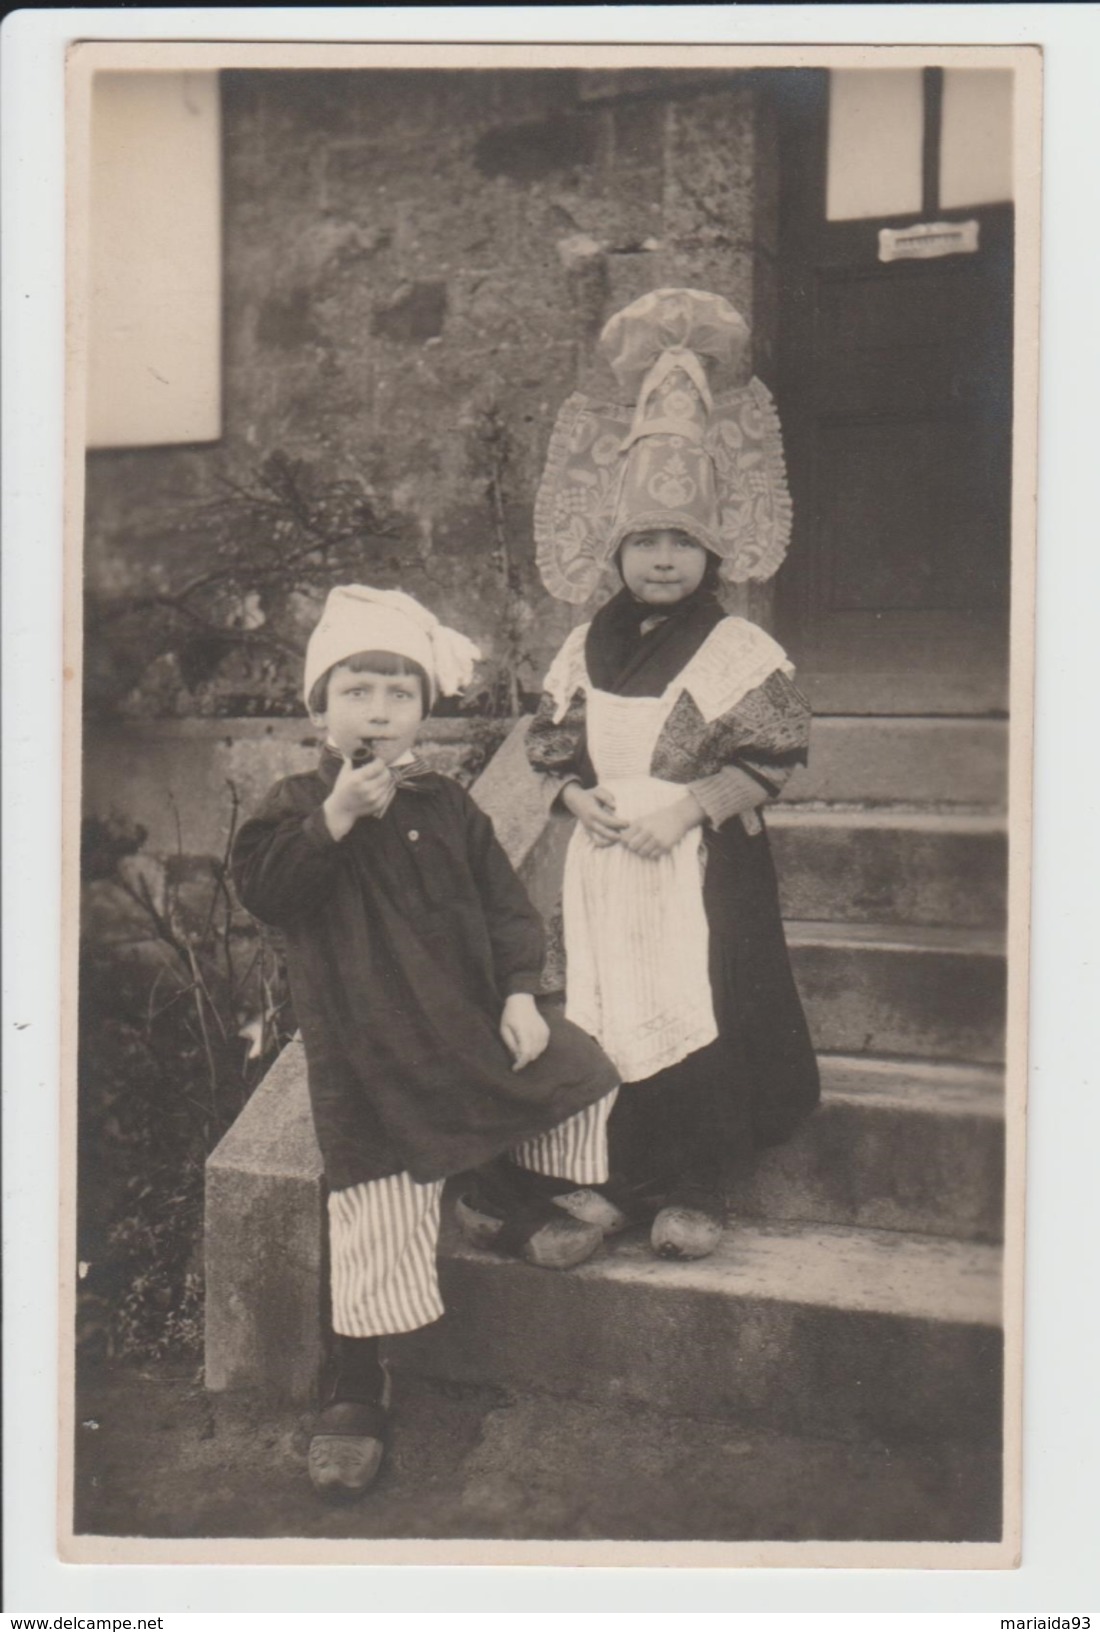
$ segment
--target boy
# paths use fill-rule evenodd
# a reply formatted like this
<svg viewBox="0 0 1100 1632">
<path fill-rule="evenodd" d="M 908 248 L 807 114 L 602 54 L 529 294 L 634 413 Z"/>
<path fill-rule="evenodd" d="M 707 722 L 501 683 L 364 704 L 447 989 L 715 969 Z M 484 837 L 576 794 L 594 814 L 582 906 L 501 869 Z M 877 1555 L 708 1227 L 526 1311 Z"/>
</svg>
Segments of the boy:
<svg viewBox="0 0 1100 1632">
<path fill-rule="evenodd" d="M 480 1239 L 544 1267 L 568 1268 L 596 1250 L 604 1228 L 553 1204 L 552 1192 L 606 1180 L 606 1120 L 619 1079 L 593 1040 L 559 1016 L 544 1017 L 535 1001 L 544 948 L 543 926 L 483 814 L 455 781 L 425 769 L 412 752 L 419 726 L 438 694 L 455 695 L 469 680 L 479 651 L 403 593 L 351 585 L 333 590 L 306 652 L 306 704 L 325 741 L 317 771 L 281 780 L 233 845 L 233 876 L 244 907 L 284 933 L 292 995 L 306 1052 L 312 1112 L 328 1185 L 336 1380 L 311 1442 L 308 1465 L 315 1488 L 327 1496 L 354 1497 L 371 1485 L 381 1463 L 386 1433 L 385 1380 L 379 1338 L 427 1325 L 443 1313 L 435 1266 L 442 1182 L 451 1174 L 482 1167 L 481 1201 L 463 1214 Z"/>
</svg>

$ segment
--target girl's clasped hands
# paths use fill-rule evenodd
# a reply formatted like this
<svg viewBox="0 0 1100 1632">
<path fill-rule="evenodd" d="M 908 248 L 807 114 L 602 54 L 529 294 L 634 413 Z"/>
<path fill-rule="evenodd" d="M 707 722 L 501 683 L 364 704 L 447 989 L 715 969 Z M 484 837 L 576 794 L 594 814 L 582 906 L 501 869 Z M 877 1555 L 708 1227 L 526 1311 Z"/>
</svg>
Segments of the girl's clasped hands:
<svg viewBox="0 0 1100 1632">
<path fill-rule="evenodd" d="M 596 845 L 601 848 L 618 843 L 643 859 L 657 859 L 671 851 L 684 836 L 705 819 L 703 809 L 690 791 L 674 804 L 648 813 L 630 822 L 617 815 L 614 794 L 602 786 L 586 790 L 578 782 L 571 782 L 562 791 L 561 801 L 583 826 Z"/>
</svg>

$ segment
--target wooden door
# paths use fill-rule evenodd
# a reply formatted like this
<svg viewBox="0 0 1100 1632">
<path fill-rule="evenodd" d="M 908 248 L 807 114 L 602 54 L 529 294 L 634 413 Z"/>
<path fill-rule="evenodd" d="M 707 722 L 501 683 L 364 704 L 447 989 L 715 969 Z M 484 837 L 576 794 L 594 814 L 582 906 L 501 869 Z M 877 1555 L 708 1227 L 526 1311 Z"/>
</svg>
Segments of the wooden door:
<svg viewBox="0 0 1100 1632">
<path fill-rule="evenodd" d="M 900 215 L 833 220 L 825 218 L 830 75 L 818 70 L 780 76 L 781 219 L 778 396 L 794 498 L 795 526 L 790 556 L 777 581 L 777 625 L 818 712 L 869 714 L 987 714 L 1006 708 L 1010 524 L 1013 216 L 1011 203 L 943 210 L 938 194 L 938 70 L 925 71 L 922 208 Z M 881 261 L 879 231 L 923 222 L 976 222 L 979 250 L 930 259 Z"/>
</svg>

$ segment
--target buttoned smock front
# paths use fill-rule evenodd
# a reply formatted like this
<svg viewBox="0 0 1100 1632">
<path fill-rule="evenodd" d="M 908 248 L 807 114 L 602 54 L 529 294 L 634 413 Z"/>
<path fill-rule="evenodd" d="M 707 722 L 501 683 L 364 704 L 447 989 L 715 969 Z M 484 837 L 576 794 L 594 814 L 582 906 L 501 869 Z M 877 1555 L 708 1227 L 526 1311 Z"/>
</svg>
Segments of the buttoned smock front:
<svg viewBox="0 0 1100 1632">
<path fill-rule="evenodd" d="M 490 820 L 453 779 L 427 770 L 403 779 L 382 818 L 361 819 L 339 843 L 329 833 L 322 808 L 340 770 L 341 757 L 326 748 L 315 771 L 282 780 L 237 835 L 231 868 L 241 902 L 256 918 L 283 931 L 293 1003 L 306 1051 L 314 1121 L 329 1186 L 337 1190 L 406 1170 L 421 1183 L 465 1170 L 570 1117 L 617 1086 L 617 1074 L 591 1038 L 551 1009 L 546 1012 L 551 1042 L 538 1059 L 517 1072 L 498 1030 L 504 1000 L 513 993 L 538 991 L 544 951 L 543 924 L 496 838 Z"/>
</svg>

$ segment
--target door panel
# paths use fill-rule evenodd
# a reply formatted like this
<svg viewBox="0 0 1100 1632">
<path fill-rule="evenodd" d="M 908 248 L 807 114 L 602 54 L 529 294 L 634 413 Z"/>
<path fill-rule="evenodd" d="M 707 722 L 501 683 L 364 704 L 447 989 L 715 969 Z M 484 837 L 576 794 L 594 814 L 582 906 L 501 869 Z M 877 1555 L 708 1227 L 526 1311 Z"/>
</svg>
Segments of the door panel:
<svg viewBox="0 0 1100 1632">
<path fill-rule="evenodd" d="M 993 608 L 1003 603 L 1004 576 L 991 570 L 989 538 L 1003 531 L 1003 518 L 996 513 L 996 495 L 989 495 L 975 476 L 987 458 L 981 426 L 941 418 L 829 421 L 820 433 L 819 543 L 827 563 L 827 611 L 836 612 L 954 611 Z"/>
<path fill-rule="evenodd" d="M 828 75 L 820 70 L 784 76 L 779 89 L 782 175 L 778 397 L 796 512 L 791 554 L 777 581 L 777 623 L 815 706 L 825 712 L 970 714 L 1002 711 L 1006 707 L 1010 504 L 1012 213 L 1010 204 L 941 212 L 925 177 L 925 212 L 920 216 L 832 222 L 825 219 Z M 978 220 L 979 252 L 923 261 L 878 262 L 878 229 L 928 220 Z"/>
</svg>

